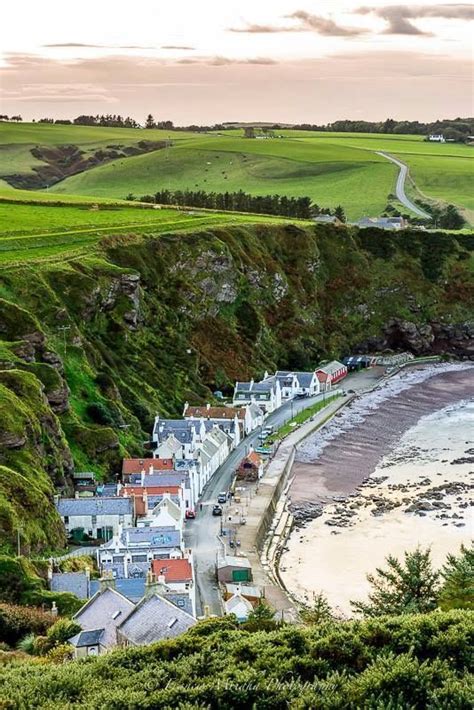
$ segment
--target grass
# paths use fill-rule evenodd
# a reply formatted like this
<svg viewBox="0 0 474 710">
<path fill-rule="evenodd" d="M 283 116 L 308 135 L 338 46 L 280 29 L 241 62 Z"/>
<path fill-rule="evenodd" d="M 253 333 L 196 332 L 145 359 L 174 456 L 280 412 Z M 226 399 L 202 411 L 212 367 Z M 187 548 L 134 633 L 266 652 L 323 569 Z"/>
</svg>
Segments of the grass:
<svg viewBox="0 0 474 710">
<path fill-rule="evenodd" d="M 395 180 L 396 168 L 378 155 L 372 163 L 370 154 L 361 153 L 364 160 L 355 161 L 353 153 L 343 150 L 332 154 L 326 150 L 319 155 L 320 160 L 311 160 L 304 145 L 300 155 L 305 159 L 297 160 L 284 156 L 266 155 L 243 151 L 251 143 L 240 141 L 224 141 L 224 150 L 203 150 L 194 142 L 162 151 L 114 162 L 69 178 L 53 187 L 50 191 L 57 194 L 64 192 L 105 197 L 123 198 L 130 192 L 140 196 L 162 188 L 177 189 L 188 188 L 219 192 L 242 189 L 253 194 L 284 194 L 290 196 L 309 195 L 318 205 L 334 207 L 343 203 L 349 216 L 354 218 L 366 213 L 377 214 L 383 211 Z M 360 184 L 367 187 L 365 202 L 360 202 Z M 282 146 L 282 153 L 288 152 L 288 146 Z M 313 159 L 318 151 L 313 151 Z"/>
<path fill-rule="evenodd" d="M 331 395 L 328 395 L 324 400 L 320 400 L 310 407 L 301 411 L 292 419 L 279 428 L 275 434 L 273 434 L 269 437 L 269 441 L 274 442 L 282 439 L 292 432 L 301 425 L 332 402 L 335 399 L 343 395 L 340 391 Z"/>
<path fill-rule="evenodd" d="M 48 205 L 49 193 L 43 204 L 27 204 L 23 201 L 15 202 L 0 201 L 0 224 L 5 225 L 0 235 L 0 264 L 9 265 L 30 260 L 49 260 L 53 258 L 70 258 L 87 253 L 99 246 L 100 239 L 111 234 L 151 234 L 155 235 L 172 232 L 201 231 L 211 227 L 226 225 L 278 222 L 283 224 L 283 219 L 254 215 L 197 211 L 183 211 L 170 208 L 160 210 L 144 208 L 126 202 L 104 205 L 99 210 L 92 207 L 96 200 L 89 202 L 81 197 L 82 205 L 67 201 L 59 205 Z M 29 197 L 40 201 L 44 194 L 31 192 Z"/>
<path fill-rule="evenodd" d="M 266 140 L 243 139 L 241 129 L 236 129 L 214 134 L 39 124 L 0 124 L 0 177 L 15 172 L 28 174 L 41 163 L 31 156 L 31 148 L 38 145 L 77 145 L 86 152 L 115 144 L 131 145 L 142 140 L 161 140 L 171 137 L 172 148 L 132 157 L 124 157 L 72 176 L 50 187 L 50 194 L 75 194 L 107 199 L 122 199 L 130 192 L 139 195 L 153 192 L 160 188 L 220 191 L 243 189 L 254 194 L 281 193 L 289 196 L 308 195 L 321 206 L 343 205 L 349 218 L 381 214 L 394 190 L 397 168 L 376 153 L 385 150 L 408 164 L 417 190 L 431 200 L 453 203 L 462 209 L 470 221 L 474 214 L 473 147 L 451 143 L 439 144 L 424 141 L 422 136 L 406 136 L 375 134 L 330 133 L 283 130 L 277 132 L 285 137 Z"/>
</svg>

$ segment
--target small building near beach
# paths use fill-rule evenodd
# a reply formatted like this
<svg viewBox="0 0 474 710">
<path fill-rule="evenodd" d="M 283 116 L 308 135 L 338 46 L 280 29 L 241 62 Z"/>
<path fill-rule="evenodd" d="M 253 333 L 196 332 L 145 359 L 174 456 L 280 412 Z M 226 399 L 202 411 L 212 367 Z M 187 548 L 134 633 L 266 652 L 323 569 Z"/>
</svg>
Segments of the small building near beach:
<svg viewBox="0 0 474 710">
<path fill-rule="evenodd" d="M 241 557 L 225 555 L 217 563 L 217 573 L 218 581 L 222 583 L 231 583 L 248 582 L 252 580 L 252 571 L 250 561 L 245 557 Z"/>
<path fill-rule="evenodd" d="M 332 361 L 316 369 L 316 375 L 319 381 L 321 391 L 327 391 L 331 390 L 333 386 L 342 380 L 348 374 L 348 369 L 346 365 L 338 361 Z"/>
<path fill-rule="evenodd" d="M 263 474 L 263 462 L 260 456 L 255 451 L 251 451 L 248 455 L 243 458 L 236 472 L 236 476 L 238 480 L 253 481 L 259 480 Z"/>
</svg>

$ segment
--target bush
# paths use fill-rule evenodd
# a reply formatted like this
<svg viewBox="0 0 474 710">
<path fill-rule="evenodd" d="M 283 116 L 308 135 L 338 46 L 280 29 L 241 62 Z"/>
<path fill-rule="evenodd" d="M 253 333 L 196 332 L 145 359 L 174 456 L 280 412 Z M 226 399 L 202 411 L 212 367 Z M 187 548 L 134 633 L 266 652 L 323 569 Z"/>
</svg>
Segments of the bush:
<svg viewBox="0 0 474 710">
<path fill-rule="evenodd" d="M 86 407 L 86 411 L 87 415 L 95 424 L 106 425 L 115 425 L 115 420 L 112 414 L 106 405 L 101 402 L 95 402 L 90 404 Z"/>
<path fill-rule="evenodd" d="M 54 623 L 55 619 L 50 613 L 44 612 L 39 609 L 33 607 L 16 605 L 12 604 L 0 603 L 0 641 L 7 643 L 11 646 L 15 645 L 26 635 L 30 633 L 37 634 L 43 634 Z"/>
</svg>

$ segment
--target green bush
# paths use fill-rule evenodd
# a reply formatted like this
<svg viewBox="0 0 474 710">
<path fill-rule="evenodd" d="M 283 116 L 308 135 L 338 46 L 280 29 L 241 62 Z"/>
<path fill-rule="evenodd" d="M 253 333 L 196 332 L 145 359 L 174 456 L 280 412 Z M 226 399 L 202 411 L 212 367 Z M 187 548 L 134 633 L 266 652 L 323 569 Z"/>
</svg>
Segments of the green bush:
<svg viewBox="0 0 474 710">
<path fill-rule="evenodd" d="M 49 613 L 44 612 L 37 608 L 4 603 L 0 603 L 0 641 L 8 644 L 11 646 L 16 644 L 26 635 L 31 633 L 36 634 L 44 634 L 54 622 L 55 618 Z"/>
<path fill-rule="evenodd" d="M 79 708 L 130 708 L 171 710 L 198 707 L 292 710 L 319 708 L 326 710 L 421 710 L 432 709 L 471 710 L 472 678 L 468 671 L 474 637 L 474 613 L 466 611 L 436 613 L 371 619 L 366 621 L 333 621 L 308 628 L 285 625 L 275 630 L 250 632 L 238 627 L 234 619 L 213 619 L 201 622 L 182 636 L 145 647 L 122 649 L 94 659 L 66 662 L 69 651 L 60 644 L 40 660 L 18 659 L 3 668 L 0 680 L 0 695 L 10 707 L 54 708 L 60 710 Z"/>
</svg>

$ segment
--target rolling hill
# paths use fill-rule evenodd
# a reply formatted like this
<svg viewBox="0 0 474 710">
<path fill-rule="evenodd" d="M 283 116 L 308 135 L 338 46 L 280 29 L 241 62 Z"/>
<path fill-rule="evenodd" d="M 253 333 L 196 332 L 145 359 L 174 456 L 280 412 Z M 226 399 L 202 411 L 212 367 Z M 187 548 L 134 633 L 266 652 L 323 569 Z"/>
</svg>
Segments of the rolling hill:
<svg viewBox="0 0 474 710">
<path fill-rule="evenodd" d="M 219 133 L 200 134 L 187 132 L 37 124 L 14 125 L 2 123 L 0 127 L 0 177 L 5 184 L 16 187 L 47 187 L 51 193 L 122 199 L 129 193 L 139 195 L 152 193 L 159 189 L 200 189 L 208 191 L 242 190 L 255 194 L 281 193 L 290 196 L 308 195 L 320 206 L 333 208 L 342 203 L 349 218 L 381 214 L 389 201 L 396 207 L 401 207 L 392 196 L 397 172 L 396 167 L 376 153 L 383 150 L 408 164 L 412 181 L 408 187 L 412 197 L 456 204 L 472 224 L 474 216 L 474 148 L 465 145 L 427 143 L 419 136 L 336 133 L 282 130 L 281 137 L 263 140 L 242 138 L 242 130 L 234 129 Z"/>
</svg>

